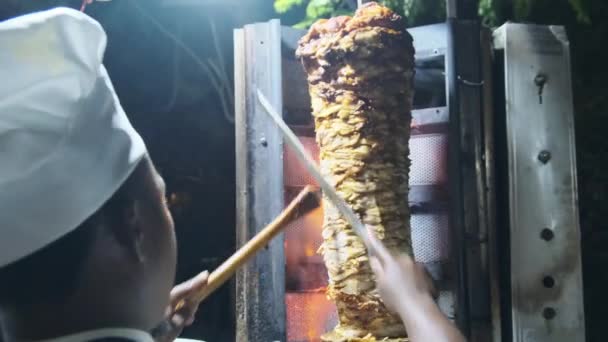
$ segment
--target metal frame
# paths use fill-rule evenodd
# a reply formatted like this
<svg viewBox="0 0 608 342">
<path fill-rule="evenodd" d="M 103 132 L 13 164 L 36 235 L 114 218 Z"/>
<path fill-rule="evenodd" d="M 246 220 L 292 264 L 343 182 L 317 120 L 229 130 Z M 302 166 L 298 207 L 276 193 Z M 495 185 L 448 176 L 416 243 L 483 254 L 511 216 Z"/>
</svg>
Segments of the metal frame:
<svg viewBox="0 0 608 342">
<path fill-rule="evenodd" d="M 485 86 L 482 69 L 484 48 L 487 41 L 482 41 L 483 34 L 477 16 L 478 0 L 447 0 L 448 49 L 446 56 L 446 82 L 450 120 L 450 156 L 451 196 L 450 215 L 454 247 L 457 251 L 456 260 L 458 267 L 457 323 L 471 341 L 487 341 L 500 336 L 500 316 L 495 314 L 498 310 L 498 291 L 492 291 L 490 276 L 492 269 L 489 251 L 493 249 L 490 237 L 494 237 L 494 213 L 491 209 L 493 204 L 492 164 L 487 162 L 491 157 L 493 138 L 493 130 L 483 121 L 493 114 L 486 109 L 491 97 Z"/>
<path fill-rule="evenodd" d="M 478 22 L 450 19 L 447 24 L 432 25 L 409 30 L 415 36 L 426 37 L 415 42 L 418 60 L 445 58 L 447 107 L 415 110 L 412 117 L 423 125 L 445 124 L 449 116 L 450 144 L 450 188 L 451 227 L 459 277 L 455 319 L 472 341 L 584 341 L 584 324 L 577 199 L 569 46 L 563 27 L 508 24 L 495 31 L 493 40 L 499 56 L 493 58 L 488 31 L 480 30 Z M 276 129 L 261 111 L 252 92 L 258 86 L 269 96 L 277 108 L 284 108 L 287 116 L 292 109 L 301 110 L 307 105 L 305 88 L 295 90 L 299 94 L 282 99 L 284 93 L 294 94 L 290 83 L 304 83 L 299 74 L 289 72 L 297 65 L 297 61 L 281 58 L 281 48 L 292 50 L 301 31 L 280 27 L 278 20 L 265 24 L 250 25 L 235 32 L 235 46 L 238 218 L 237 242 L 241 245 L 281 210 L 283 205 L 282 142 Z M 237 277 L 237 341 L 285 340 L 284 275 L 283 242 L 279 238 Z M 412 187 L 412 195 L 424 211 L 424 203 L 433 202 L 444 190 L 432 188 Z M 504 72 L 507 102 L 502 110 L 493 104 L 493 95 L 505 87 L 492 81 L 498 65 Z M 502 270 L 502 247 L 510 240 L 510 270 Z M 509 215 L 499 225 L 496 221 L 496 203 L 502 203 Z M 495 194 L 504 176 L 508 192 L 508 203 Z M 498 282 L 500 270 L 510 278 L 511 293 L 504 297 L 507 287 Z M 507 144 L 505 158 L 495 155 L 495 132 L 498 144 Z M 494 129 L 504 123 L 505 133 Z M 512 326 L 501 326 L 501 322 L 512 322 Z M 502 228 L 511 229 L 506 237 Z M 275 197 L 276 201 L 257 200 Z M 281 82 L 285 71 L 287 84 Z M 539 90 L 545 101 L 540 101 Z"/>
<path fill-rule="evenodd" d="M 452 317 L 473 341 L 490 341 L 492 323 L 487 247 L 490 217 L 485 215 L 487 206 L 486 189 L 490 188 L 486 182 L 485 139 L 486 132 L 482 123 L 482 90 L 480 40 L 478 23 L 451 20 L 446 24 L 430 25 L 411 29 L 418 61 L 445 59 L 448 103 L 446 107 L 413 110 L 413 119 L 422 125 L 449 127 L 450 152 L 450 196 L 444 187 L 413 186 L 410 198 L 413 213 L 417 210 L 437 210 L 424 204 L 447 200 L 451 209 L 452 253 L 459 270 L 439 280 L 451 282 L 455 274 L 460 274 L 455 294 L 446 295 L 440 304 L 445 313 Z M 306 83 L 301 73 L 292 73 L 293 67 L 299 67 L 298 62 L 287 56 L 281 56 L 281 50 L 292 51 L 303 31 L 280 27 L 278 20 L 265 24 L 250 25 L 235 33 L 236 76 L 245 75 L 236 81 L 237 116 L 237 154 L 238 224 L 237 241 L 240 245 L 262 227 L 264 222 L 280 211 L 276 203 L 283 204 L 282 195 L 280 201 L 254 202 L 261 195 L 270 198 L 282 192 L 282 145 L 276 132 L 255 101 L 253 90 L 257 86 L 271 96 L 275 106 L 284 109 L 284 114 L 288 120 L 292 110 L 302 110 L 309 105 L 305 86 L 294 88 L 291 82 Z M 284 268 L 283 255 L 281 240 L 237 278 L 237 303 L 244 306 L 237 308 L 237 341 L 284 340 L 285 329 L 283 301 L 285 293 Z M 272 276 L 258 277 L 258 272 L 273 268 Z M 260 322 L 265 322 L 268 314 L 272 314 L 271 323 L 261 326 Z M 286 73 L 285 80 L 288 84 L 282 82 L 281 73 Z M 292 94 L 282 99 L 284 93 Z"/>
<path fill-rule="evenodd" d="M 447 0 L 446 3 L 447 18 L 453 19 L 476 20 L 478 15 L 477 13 L 478 9 L 478 0 Z"/>
<path fill-rule="evenodd" d="M 483 156 L 485 176 L 485 186 L 483 200 L 485 204 L 485 213 L 483 217 L 487 235 L 487 243 L 482 246 L 482 254 L 488 255 L 485 266 L 489 277 L 489 283 L 492 336 L 492 342 L 502 342 L 502 322 L 500 293 L 499 250 L 499 239 L 497 234 L 496 209 L 496 162 L 495 153 L 496 149 L 495 142 L 495 120 L 494 83 L 494 71 L 493 38 L 491 30 L 484 27 L 481 31 L 481 59 L 482 73 L 484 77 L 482 89 L 483 95 L 483 112 L 482 116 L 484 148 Z"/>
<path fill-rule="evenodd" d="M 457 310 L 456 321 L 463 332 L 473 341 L 487 341 L 491 339 L 492 333 L 491 305 L 489 275 L 487 267 L 488 253 L 488 238 L 486 191 L 486 181 L 484 157 L 485 152 L 482 121 L 483 80 L 481 66 L 480 24 L 475 21 L 466 21 L 449 18 L 448 23 L 448 47 L 446 57 L 446 82 L 450 115 L 450 160 L 449 164 L 450 176 L 450 215 L 454 248 L 457 252 L 455 259 L 458 265 Z"/>
<path fill-rule="evenodd" d="M 255 92 L 257 88 L 261 89 L 276 108 L 282 108 L 283 98 L 281 87 L 282 82 L 281 59 L 281 28 L 279 20 L 273 20 L 268 23 L 248 25 L 234 32 L 235 52 L 235 93 L 236 107 L 235 111 L 237 192 L 237 222 L 236 239 L 237 245 L 241 245 L 250 239 L 283 210 L 284 204 L 283 171 L 283 144 L 279 130 L 265 113 L 256 99 Z M 284 302 L 285 290 L 285 260 L 282 234 L 271 242 L 265 251 L 260 252 L 255 259 L 236 275 L 236 340 L 242 342 L 277 341 L 285 341 L 286 331 L 285 323 L 286 315 Z"/>
<path fill-rule="evenodd" d="M 510 222 L 511 306 L 513 341 L 519 342 L 536 341 L 585 341 L 580 237 L 578 211 L 573 106 L 569 45 L 564 27 L 514 24 L 506 24 L 494 32 L 494 41 L 497 51 L 504 55 L 505 114 L 508 172 L 508 218 Z"/>
</svg>

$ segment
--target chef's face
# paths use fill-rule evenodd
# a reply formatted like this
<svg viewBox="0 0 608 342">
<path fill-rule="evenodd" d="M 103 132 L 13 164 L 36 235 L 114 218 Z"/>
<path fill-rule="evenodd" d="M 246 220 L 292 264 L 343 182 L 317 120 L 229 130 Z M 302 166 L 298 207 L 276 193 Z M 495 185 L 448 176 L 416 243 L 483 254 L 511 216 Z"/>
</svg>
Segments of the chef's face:
<svg viewBox="0 0 608 342">
<path fill-rule="evenodd" d="M 95 303 L 95 307 L 105 307 L 120 324 L 150 330 L 163 320 L 165 311 L 169 302 L 169 295 L 175 279 L 176 261 L 176 241 L 173 222 L 165 201 L 165 185 L 162 178 L 155 169 L 151 161 L 146 157 L 127 180 L 118 194 L 117 209 L 111 212 L 111 216 L 115 217 L 113 224 L 107 225 L 108 239 L 97 239 L 92 266 L 88 264 L 90 287 L 88 293 L 103 293 L 102 303 Z M 127 200 L 120 200 L 122 193 Z"/>
</svg>

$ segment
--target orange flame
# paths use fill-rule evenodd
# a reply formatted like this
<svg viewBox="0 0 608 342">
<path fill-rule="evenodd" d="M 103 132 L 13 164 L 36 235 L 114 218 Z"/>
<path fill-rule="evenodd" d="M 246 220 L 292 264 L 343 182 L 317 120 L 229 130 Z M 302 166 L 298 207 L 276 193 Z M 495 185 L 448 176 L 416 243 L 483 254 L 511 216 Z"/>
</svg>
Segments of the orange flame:
<svg viewBox="0 0 608 342">
<path fill-rule="evenodd" d="M 307 243 L 305 249 L 305 254 L 307 257 L 311 257 L 315 255 L 315 249 L 313 245 L 309 243 Z"/>
<path fill-rule="evenodd" d="M 329 326 L 333 325 L 334 322 L 330 322 L 330 318 L 335 317 L 335 305 L 327 299 L 325 292 L 325 288 L 321 291 L 294 293 L 289 293 L 287 296 L 288 341 L 296 341 L 319 342 L 321 335 L 328 331 Z"/>
<path fill-rule="evenodd" d="M 323 214 L 324 214 L 322 206 L 320 206 L 310 212 L 304 217 L 304 221 L 307 226 L 309 227 L 313 227 L 317 229 L 322 229 L 323 218 Z"/>
<path fill-rule="evenodd" d="M 320 336 L 328 330 L 328 322 L 335 317 L 336 306 L 326 298 L 326 283 L 320 288 L 302 288 L 286 293 L 288 342 L 295 341 L 320 342 Z M 288 277 L 293 280 L 300 281 L 304 284 L 310 284 L 310 280 L 323 276 L 315 272 L 328 272 L 323 268 L 307 268 L 306 265 L 322 263 L 322 259 L 317 254 L 317 250 L 323 240 L 321 233 L 323 221 L 323 209 L 321 205 L 298 220 L 295 229 L 287 232 L 285 244 L 287 258 L 286 269 Z M 312 269 L 315 274 L 310 274 Z"/>
</svg>

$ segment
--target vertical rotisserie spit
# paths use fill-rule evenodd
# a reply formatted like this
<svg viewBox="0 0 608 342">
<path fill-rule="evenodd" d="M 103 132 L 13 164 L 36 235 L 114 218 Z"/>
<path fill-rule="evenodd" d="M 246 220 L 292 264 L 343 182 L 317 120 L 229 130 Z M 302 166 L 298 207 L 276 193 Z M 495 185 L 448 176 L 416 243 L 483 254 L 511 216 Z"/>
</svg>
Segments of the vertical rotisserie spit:
<svg viewBox="0 0 608 342">
<path fill-rule="evenodd" d="M 297 53 L 307 72 L 317 139 L 320 149 L 320 163 L 321 171 L 384 244 L 395 253 L 411 253 L 411 245 L 409 223 L 408 192 L 409 153 L 408 149 L 413 91 L 414 65 L 414 50 L 411 36 L 407 33 L 403 19 L 390 10 L 375 3 L 368 3 L 358 10 L 354 17 L 340 17 L 318 21 L 301 40 Z M 328 295 L 337 305 L 340 325 L 322 337 L 322 341 L 386 341 L 405 341 L 407 333 L 399 318 L 386 310 L 378 295 L 364 245 L 331 204 L 326 202 L 325 207 L 322 251 L 329 275 Z"/>
</svg>

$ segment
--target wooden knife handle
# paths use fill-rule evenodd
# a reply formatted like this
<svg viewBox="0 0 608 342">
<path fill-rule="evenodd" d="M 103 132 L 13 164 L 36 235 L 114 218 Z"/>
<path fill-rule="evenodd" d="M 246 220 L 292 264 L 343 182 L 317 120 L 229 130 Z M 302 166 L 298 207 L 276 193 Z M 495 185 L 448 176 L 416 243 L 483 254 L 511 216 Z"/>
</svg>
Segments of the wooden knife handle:
<svg viewBox="0 0 608 342">
<path fill-rule="evenodd" d="M 298 195 L 276 218 L 255 236 L 238 250 L 209 275 L 207 286 L 194 296 L 194 302 L 200 302 L 204 300 L 215 291 L 235 274 L 239 268 L 252 258 L 256 253 L 262 249 L 294 219 L 301 215 L 298 209 L 303 202 L 310 196 L 315 196 L 314 189 L 310 186 L 306 186 Z M 176 306 L 176 311 L 184 305 L 183 301 Z"/>
<path fill-rule="evenodd" d="M 254 237 L 243 246 L 209 275 L 207 286 L 188 300 L 200 303 L 215 291 L 235 274 L 240 267 L 255 256 L 255 254 L 263 248 L 293 220 L 315 208 L 300 208 L 310 196 L 314 196 L 314 203 L 318 203 L 318 199 L 312 187 L 307 185 L 298 195 L 275 219 Z M 153 337 L 158 338 L 167 335 L 172 329 L 172 324 L 169 320 L 165 320 L 151 331 Z M 186 303 L 182 301 L 177 304 L 173 310 L 175 312 L 182 308 Z"/>
</svg>

